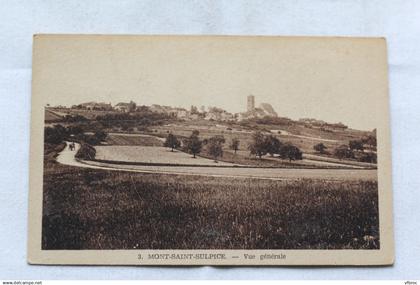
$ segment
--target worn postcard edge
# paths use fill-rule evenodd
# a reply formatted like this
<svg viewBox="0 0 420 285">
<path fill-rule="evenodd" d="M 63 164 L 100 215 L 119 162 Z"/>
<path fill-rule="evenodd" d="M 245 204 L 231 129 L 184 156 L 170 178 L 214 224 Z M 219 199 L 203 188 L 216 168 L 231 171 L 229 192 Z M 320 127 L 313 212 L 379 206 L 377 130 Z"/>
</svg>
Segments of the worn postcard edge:
<svg viewBox="0 0 420 285">
<path fill-rule="evenodd" d="M 31 114 L 29 196 L 28 239 L 28 246 L 27 259 L 30 264 L 93 265 L 217 265 L 221 266 L 232 265 L 238 266 L 261 265 L 267 266 L 276 265 L 310 265 L 314 266 L 325 265 L 357 266 L 366 265 L 392 265 L 394 260 L 392 185 L 391 150 L 389 111 L 388 78 L 388 70 L 386 44 L 385 38 L 354 38 L 356 40 L 370 40 L 378 42 L 378 51 L 384 54 L 383 67 L 386 75 L 382 83 L 386 85 L 386 93 L 380 101 L 381 119 L 382 124 L 377 128 L 378 144 L 378 185 L 380 228 L 380 235 L 381 245 L 379 250 L 134 250 L 41 250 L 43 172 L 43 142 L 44 110 L 40 101 L 41 95 L 38 89 L 42 83 L 37 78 L 42 66 L 42 61 L 38 56 L 39 41 L 51 38 L 87 36 L 93 41 L 99 37 L 124 37 L 128 40 L 133 37 L 142 37 L 140 36 L 68 35 L 34 35 L 33 47 L 32 91 Z M 174 259 L 139 259 L 139 255 L 144 256 L 151 254 L 169 254 L 202 254 L 199 260 L 183 259 L 176 255 Z M 273 254 L 286 257 L 280 259 L 262 260 L 258 257 L 265 254 Z M 250 260 L 243 258 L 243 254 L 255 254 L 258 259 Z M 262 37 L 240 36 L 251 41 L 257 41 Z M 225 254 L 226 259 L 217 259 L 216 254 Z M 321 40 L 328 40 L 330 37 L 317 37 Z M 213 36 L 194 36 L 208 38 Z M 167 36 L 169 39 L 176 36 Z M 192 37 L 190 36 L 177 36 L 181 37 Z M 296 38 L 294 37 L 281 37 L 285 38 Z M 352 38 L 343 38 L 348 40 Z"/>
</svg>

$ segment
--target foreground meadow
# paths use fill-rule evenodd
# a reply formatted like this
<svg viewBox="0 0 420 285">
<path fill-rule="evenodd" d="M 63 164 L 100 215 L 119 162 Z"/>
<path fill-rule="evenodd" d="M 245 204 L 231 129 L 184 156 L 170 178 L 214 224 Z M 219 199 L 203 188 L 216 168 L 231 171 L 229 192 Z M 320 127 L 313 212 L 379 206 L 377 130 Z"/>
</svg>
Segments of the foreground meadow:
<svg viewBox="0 0 420 285">
<path fill-rule="evenodd" d="M 316 249 L 379 248 L 377 181 L 327 181 L 316 179 L 277 181 L 243 178 L 222 178 L 133 173 L 79 168 L 61 165 L 48 158 L 45 164 L 42 249 Z"/>
</svg>

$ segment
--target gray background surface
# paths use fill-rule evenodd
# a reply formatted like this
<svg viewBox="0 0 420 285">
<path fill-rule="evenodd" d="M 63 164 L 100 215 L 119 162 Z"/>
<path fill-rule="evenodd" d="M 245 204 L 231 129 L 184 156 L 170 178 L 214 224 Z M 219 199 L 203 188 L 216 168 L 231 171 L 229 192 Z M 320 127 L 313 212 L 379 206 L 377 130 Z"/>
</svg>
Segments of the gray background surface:
<svg viewBox="0 0 420 285">
<path fill-rule="evenodd" d="M 326 0 L 264 1 L 112 1 L 108 0 L 76 1 L 11 1 L 1 0 L 0 5 L 0 177 L 2 183 L 0 189 L 0 279 L 119 279 L 198 278 L 341 279 L 420 279 L 420 245 L 419 240 L 420 216 L 419 212 L 420 191 L 420 1 L 409 0 L 401 1 Z M 32 35 L 36 33 L 151 34 L 289 35 L 368 36 L 383 36 L 387 38 L 389 52 L 393 161 L 394 214 L 396 249 L 396 262 L 393 267 L 363 268 L 226 268 L 204 267 L 189 268 L 62 266 L 28 266 L 26 261 L 30 108 L 31 59 Z"/>
</svg>

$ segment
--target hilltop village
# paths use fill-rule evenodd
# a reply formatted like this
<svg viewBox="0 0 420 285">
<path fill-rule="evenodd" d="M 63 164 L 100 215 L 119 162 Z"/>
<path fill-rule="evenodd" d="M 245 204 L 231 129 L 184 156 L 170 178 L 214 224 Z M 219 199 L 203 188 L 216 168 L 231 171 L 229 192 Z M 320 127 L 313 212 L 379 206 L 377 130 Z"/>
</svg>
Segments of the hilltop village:
<svg viewBox="0 0 420 285">
<path fill-rule="evenodd" d="M 79 110 L 102 111 L 128 113 L 147 111 L 165 115 L 182 120 L 189 120 L 193 121 L 202 119 L 210 121 L 229 122 L 240 122 L 246 120 L 269 118 L 275 118 L 288 121 L 292 121 L 284 117 L 279 117 L 277 113 L 270 103 L 261 103 L 256 108 L 255 100 L 255 96 L 249 95 L 247 98 L 247 107 L 246 111 L 237 113 L 232 113 L 218 107 L 212 106 L 207 107 L 203 106 L 199 107 L 195 106 L 191 106 L 189 110 L 180 107 L 176 107 L 154 104 L 150 106 L 139 105 L 132 101 L 128 102 L 121 102 L 114 105 L 110 103 L 98 102 L 93 101 L 71 106 L 71 110 Z M 324 121 L 311 118 L 302 118 L 297 122 L 310 128 L 323 130 L 332 132 L 337 131 L 344 131 L 349 127 L 341 123 L 328 123 Z M 66 108 L 62 106 L 56 106 L 55 108 Z"/>
</svg>

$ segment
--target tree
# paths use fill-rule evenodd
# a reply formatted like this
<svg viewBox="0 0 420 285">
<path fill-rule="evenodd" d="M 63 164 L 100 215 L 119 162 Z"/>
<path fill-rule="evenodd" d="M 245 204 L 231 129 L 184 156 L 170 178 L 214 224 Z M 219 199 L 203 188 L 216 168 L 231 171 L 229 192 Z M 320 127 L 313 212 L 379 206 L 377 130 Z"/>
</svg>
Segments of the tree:
<svg viewBox="0 0 420 285">
<path fill-rule="evenodd" d="M 289 143 L 285 143 L 280 149 L 280 158 L 285 159 L 289 159 L 290 163 L 293 160 L 301 160 L 302 158 L 302 153 L 299 148 Z"/>
<path fill-rule="evenodd" d="M 62 142 L 66 139 L 68 134 L 66 128 L 59 124 L 58 125 L 54 125 L 54 127 L 49 127 L 45 128 L 44 133 L 44 140 L 46 143 L 57 144 L 61 143 Z"/>
<path fill-rule="evenodd" d="M 357 159 L 361 162 L 376 163 L 377 163 L 377 155 L 375 153 L 371 152 L 372 153 L 362 153 L 362 155 Z"/>
<path fill-rule="evenodd" d="M 225 143 L 225 139 L 223 135 L 218 135 L 214 136 L 210 138 L 207 140 L 209 144 L 210 143 L 215 142 L 219 144 L 223 144 Z"/>
<path fill-rule="evenodd" d="M 367 144 L 368 145 L 372 148 L 376 148 L 377 146 L 377 142 L 376 135 L 369 135 L 363 139 L 362 138 L 362 142 Z"/>
<path fill-rule="evenodd" d="M 328 148 L 322 143 L 319 143 L 315 145 L 314 144 L 313 149 L 321 154 L 324 154 L 326 149 Z"/>
<path fill-rule="evenodd" d="M 151 112 L 149 107 L 144 105 L 140 105 L 142 106 L 138 106 L 137 109 L 138 112 L 146 113 L 150 113 Z"/>
<path fill-rule="evenodd" d="M 195 106 L 191 105 L 190 112 L 192 114 L 199 114 L 198 108 Z"/>
<path fill-rule="evenodd" d="M 164 143 L 164 146 L 170 148 L 172 152 L 181 145 L 180 141 L 178 140 L 176 136 L 171 133 L 169 133 Z"/>
<path fill-rule="evenodd" d="M 258 131 L 254 133 L 252 137 L 253 141 L 252 142 L 249 146 L 248 149 L 249 149 L 251 154 L 257 156 L 261 159 L 263 155 L 267 154 L 267 150 L 265 138 L 263 134 L 259 131 Z"/>
<path fill-rule="evenodd" d="M 233 138 L 231 142 L 230 147 L 234 152 L 236 155 L 237 150 L 239 150 L 239 148 L 240 142 L 238 138 Z"/>
<path fill-rule="evenodd" d="M 215 136 L 208 139 L 208 150 L 210 155 L 213 156 L 214 159 L 217 163 L 217 157 L 222 156 L 223 156 L 223 145 L 225 142 L 225 140 L 223 136 Z"/>
<path fill-rule="evenodd" d="M 70 135 L 79 135 L 84 133 L 84 128 L 80 125 L 72 125 L 67 127 L 67 133 Z"/>
<path fill-rule="evenodd" d="M 87 122 L 89 120 L 85 117 L 80 115 L 66 115 L 63 119 L 64 122 L 71 123 L 83 122 Z"/>
<path fill-rule="evenodd" d="M 187 148 L 190 153 L 193 154 L 193 158 L 196 158 L 196 154 L 200 153 L 202 148 L 202 142 L 199 138 L 198 135 L 199 135 L 199 131 L 198 130 L 194 130 L 189 138 L 188 137 L 187 144 Z"/>
<path fill-rule="evenodd" d="M 346 145 L 342 145 L 340 146 L 334 150 L 334 156 L 335 156 L 341 160 L 341 159 L 346 158 L 354 158 L 354 154 L 352 150 Z"/>
<path fill-rule="evenodd" d="M 278 154 L 280 151 L 281 146 L 282 148 L 282 144 L 279 139 L 272 135 L 268 135 L 270 136 L 266 136 L 264 140 L 265 148 L 267 152 L 268 153 L 272 156 L 274 156 L 274 154 Z"/>
<path fill-rule="evenodd" d="M 80 139 L 81 137 L 83 141 L 90 145 L 99 145 L 101 141 L 94 135 L 84 135 L 77 137 Z"/>
<path fill-rule="evenodd" d="M 104 141 L 106 139 L 107 135 L 104 131 L 98 131 L 94 133 L 94 136 L 100 141 Z"/>
<path fill-rule="evenodd" d="M 361 140 L 352 140 L 350 141 L 349 142 L 349 148 L 352 150 L 357 150 L 362 151 L 364 150 L 363 143 Z"/>
</svg>

